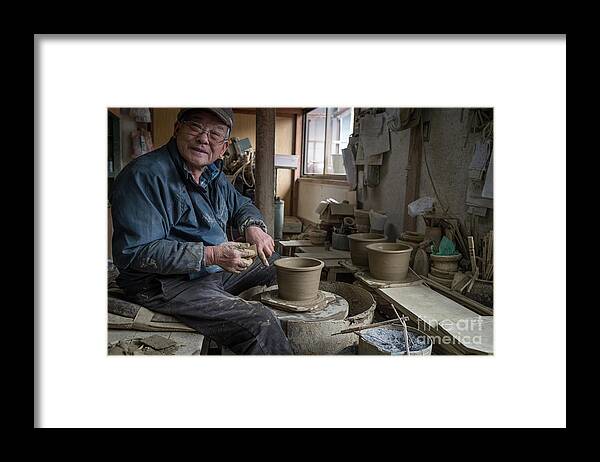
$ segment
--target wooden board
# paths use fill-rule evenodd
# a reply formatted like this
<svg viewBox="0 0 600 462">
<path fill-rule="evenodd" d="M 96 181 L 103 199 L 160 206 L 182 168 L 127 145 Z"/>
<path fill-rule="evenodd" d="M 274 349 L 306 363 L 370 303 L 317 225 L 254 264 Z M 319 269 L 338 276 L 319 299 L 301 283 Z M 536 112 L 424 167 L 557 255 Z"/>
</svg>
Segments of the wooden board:
<svg viewBox="0 0 600 462">
<path fill-rule="evenodd" d="M 279 243 L 282 247 L 286 248 L 291 247 L 306 246 L 310 246 L 311 244 L 310 240 L 280 240 Z"/>
<path fill-rule="evenodd" d="M 309 258 L 314 258 L 322 260 L 333 259 L 341 260 L 350 258 L 350 251 L 330 250 L 329 251 L 313 252 L 296 252 L 294 256 L 299 256 Z"/>
<path fill-rule="evenodd" d="M 441 329 L 459 340 L 467 349 L 479 351 L 488 354 L 493 354 L 493 316 L 479 316 L 478 320 L 468 320 L 469 326 L 468 332 L 465 328 L 466 324 L 459 322 L 445 323 L 441 325 Z"/>
<path fill-rule="evenodd" d="M 321 252 L 326 251 L 325 247 L 324 246 L 320 246 L 314 245 L 316 246 L 301 246 L 297 247 L 296 251 L 299 252 Z"/>
<path fill-rule="evenodd" d="M 347 318 L 349 309 L 347 301 L 335 293 L 335 300 L 331 302 L 322 308 L 305 312 L 290 312 L 278 309 L 272 306 L 265 305 L 280 321 L 313 322 L 320 322 L 336 320 L 343 320 Z"/>
<path fill-rule="evenodd" d="M 173 341 L 177 342 L 178 348 L 174 355 L 186 356 L 189 355 L 199 355 L 203 348 L 205 337 L 201 334 L 197 332 L 193 333 L 189 332 L 146 332 L 134 330 L 122 330 L 108 329 L 108 343 L 114 343 L 120 341 L 124 341 L 128 343 L 135 339 L 146 338 L 155 335 L 159 335 Z"/>
<path fill-rule="evenodd" d="M 403 281 L 387 281 L 374 278 L 369 272 L 359 271 L 354 274 L 355 278 L 359 280 L 369 287 L 374 289 L 377 288 L 403 287 L 409 285 L 420 285 L 424 283 L 416 276 L 408 272 L 407 278 Z"/>
<path fill-rule="evenodd" d="M 481 316 L 424 285 L 424 284 L 401 287 L 375 289 L 376 293 L 380 294 L 411 319 L 421 325 L 450 336 L 460 342 L 458 349 L 467 353 L 484 354 L 491 354 L 493 350 L 493 316 Z M 474 342 L 475 335 L 480 337 L 478 342 Z"/>
<path fill-rule="evenodd" d="M 368 266 L 358 266 L 354 264 L 353 264 L 351 259 L 346 259 L 348 260 L 342 260 L 338 263 L 342 266 L 350 271 L 354 273 L 357 272 L 363 272 L 368 271 Z"/>
</svg>

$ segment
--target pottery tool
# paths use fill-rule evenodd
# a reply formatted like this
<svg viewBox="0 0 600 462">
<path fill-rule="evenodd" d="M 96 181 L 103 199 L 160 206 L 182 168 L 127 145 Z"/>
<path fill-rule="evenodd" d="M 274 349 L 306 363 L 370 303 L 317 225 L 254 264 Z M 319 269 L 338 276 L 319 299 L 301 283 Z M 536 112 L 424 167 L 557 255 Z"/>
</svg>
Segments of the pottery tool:
<svg viewBox="0 0 600 462">
<path fill-rule="evenodd" d="M 475 251 L 474 240 L 473 236 L 468 236 L 468 240 L 469 254 L 472 270 L 473 275 L 469 285 L 467 287 L 467 292 L 470 292 L 473 286 L 473 285 L 479 274 L 479 268 L 476 261 L 476 256 Z"/>
<path fill-rule="evenodd" d="M 393 320 L 388 320 L 376 323 L 369 324 L 361 326 L 346 329 L 336 333 L 331 334 L 331 336 L 339 335 L 341 334 L 352 333 L 357 332 L 363 330 L 390 324 L 397 323 L 399 319 L 391 319 Z"/>
<path fill-rule="evenodd" d="M 400 321 L 403 327 L 404 331 L 404 337 L 406 350 L 406 354 L 410 356 L 409 338 L 408 333 L 407 326 L 404 320 L 409 318 L 402 316 L 400 316 L 393 303 L 391 305 L 396 315 Z"/>
</svg>

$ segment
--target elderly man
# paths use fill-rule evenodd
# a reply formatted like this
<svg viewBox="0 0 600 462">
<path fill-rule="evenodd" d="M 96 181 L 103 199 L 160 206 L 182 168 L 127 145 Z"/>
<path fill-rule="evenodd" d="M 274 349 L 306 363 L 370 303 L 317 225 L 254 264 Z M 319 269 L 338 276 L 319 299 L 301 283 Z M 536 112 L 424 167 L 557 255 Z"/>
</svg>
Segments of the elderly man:
<svg viewBox="0 0 600 462">
<path fill-rule="evenodd" d="M 274 242 L 268 234 L 260 212 L 249 199 L 238 193 L 217 166 L 226 150 L 233 123 L 233 111 L 227 108 L 189 108 L 180 111 L 174 129 L 174 135 L 167 144 L 130 162 L 115 179 L 111 200 L 114 231 L 112 243 L 114 260 L 120 272 L 117 282 L 131 300 L 154 311 L 171 315 L 238 354 L 292 354 L 289 343 L 278 321 L 269 309 L 257 302 L 248 302 L 236 296 L 244 290 L 257 285 L 277 283 L 272 262 L 279 257 L 274 251 Z M 248 244 L 229 242 L 226 231 L 229 223 L 235 226 Z M 248 246 L 255 243 L 258 257 L 252 260 L 254 253 Z"/>
</svg>

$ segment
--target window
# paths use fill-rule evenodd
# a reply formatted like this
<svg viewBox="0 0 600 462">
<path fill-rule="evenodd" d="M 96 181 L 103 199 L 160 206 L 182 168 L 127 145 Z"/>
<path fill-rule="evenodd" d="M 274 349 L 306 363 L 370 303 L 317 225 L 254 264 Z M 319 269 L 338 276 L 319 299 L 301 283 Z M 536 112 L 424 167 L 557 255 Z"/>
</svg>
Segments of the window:
<svg viewBox="0 0 600 462">
<path fill-rule="evenodd" d="M 316 108 L 305 113 L 304 162 L 304 173 L 308 175 L 345 175 L 345 170 L 342 158 L 342 149 L 347 147 L 349 138 L 353 130 L 353 108 Z"/>
</svg>

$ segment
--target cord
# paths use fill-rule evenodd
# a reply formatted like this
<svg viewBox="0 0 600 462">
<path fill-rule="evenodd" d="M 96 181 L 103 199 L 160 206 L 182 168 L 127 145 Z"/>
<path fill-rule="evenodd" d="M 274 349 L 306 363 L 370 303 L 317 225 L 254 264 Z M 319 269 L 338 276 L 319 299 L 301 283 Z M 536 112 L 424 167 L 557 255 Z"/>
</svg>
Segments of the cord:
<svg viewBox="0 0 600 462">
<path fill-rule="evenodd" d="M 444 209 L 444 214 L 448 214 L 449 207 L 444 207 L 444 203 L 441 200 L 431 174 L 427 159 L 427 158 L 423 133 L 423 120 L 421 116 L 420 120 L 421 142 L 422 151 L 423 157 L 425 161 L 426 169 L 434 192 L 437 199 L 440 204 Z"/>
</svg>

